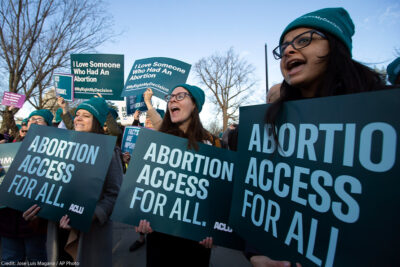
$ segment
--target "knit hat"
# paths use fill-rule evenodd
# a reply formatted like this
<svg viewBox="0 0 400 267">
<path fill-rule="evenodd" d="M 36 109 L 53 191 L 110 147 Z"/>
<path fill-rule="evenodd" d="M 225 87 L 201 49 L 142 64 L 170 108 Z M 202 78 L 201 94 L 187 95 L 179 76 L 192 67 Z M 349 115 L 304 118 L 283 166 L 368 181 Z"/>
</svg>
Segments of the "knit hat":
<svg viewBox="0 0 400 267">
<path fill-rule="evenodd" d="M 202 107 L 205 101 L 205 96 L 204 91 L 200 88 L 199 87 L 187 84 L 180 84 L 178 85 L 177 85 L 171 89 L 170 89 L 169 93 L 170 95 L 173 91 L 175 89 L 178 87 L 182 87 L 186 89 L 191 95 L 194 99 L 198 110 L 200 114 Z"/>
<path fill-rule="evenodd" d="M 113 117 L 115 120 L 118 118 L 118 114 L 116 110 L 113 108 L 109 107 L 109 112 Z"/>
<path fill-rule="evenodd" d="M 61 115 L 63 112 L 62 108 L 58 108 L 60 109 L 57 109 L 54 120 L 55 123 L 60 123 L 62 119 L 61 116 Z"/>
<path fill-rule="evenodd" d="M 394 86 L 397 78 L 400 74 L 400 57 L 398 57 L 387 66 L 387 70 L 388 78 L 389 82 Z"/>
<path fill-rule="evenodd" d="M 50 110 L 46 109 L 39 109 L 41 110 L 36 110 L 30 113 L 28 120 L 33 116 L 41 116 L 46 122 L 48 126 L 52 126 L 52 121 L 54 116 L 53 115 Z"/>
<path fill-rule="evenodd" d="M 28 122 L 28 118 L 26 118 L 22 120 L 21 123 L 22 127 L 23 125 L 26 126 L 27 126 Z"/>
<path fill-rule="evenodd" d="M 77 110 L 82 109 L 89 111 L 98 121 L 103 128 L 107 115 L 109 111 L 108 106 L 104 98 L 100 97 L 92 97 L 92 98 L 82 103 L 76 108 L 75 115 Z"/>
<path fill-rule="evenodd" d="M 352 20 L 347 11 L 343 8 L 324 8 L 304 15 L 296 19 L 289 24 L 284 30 L 280 38 L 279 44 L 282 44 L 285 35 L 290 31 L 296 28 L 303 27 L 307 27 L 315 29 L 324 31 L 329 33 L 336 37 L 345 44 L 351 55 L 352 49 L 352 37 L 355 31 L 355 27 Z"/>
</svg>

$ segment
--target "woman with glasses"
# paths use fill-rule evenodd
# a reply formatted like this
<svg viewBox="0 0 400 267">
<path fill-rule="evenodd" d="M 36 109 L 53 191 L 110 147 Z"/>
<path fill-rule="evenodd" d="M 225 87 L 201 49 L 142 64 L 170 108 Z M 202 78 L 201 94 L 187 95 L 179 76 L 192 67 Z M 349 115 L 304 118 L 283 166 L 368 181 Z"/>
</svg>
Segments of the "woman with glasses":
<svg viewBox="0 0 400 267">
<path fill-rule="evenodd" d="M 287 26 L 281 35 L 278 46 L 273 51 L 274 57 L 280 61 L 280 67 L 284 80 L 280 89 L 280 96 L 268 109 L 266 115 L 266 123 L 274 125 L 281 113 L 282 107 L 286 101 L 346 94 L 385 89 L 385 84 L 380 75 L 369 68 L 359 63 L 352 58 L 352 37 L 354 33 L 354 24 L 347 11 L 342 8 L 325 8 L 304 15 L 296 19 Z M 289 262 L 275 261 L 265 256 L 261 256 L 250 252 L 248 256 L 254 266 L 290 266 Z M 274 139 L 278 142 L 276 129 L 273 125 Z"/>
<path fill-rule="evenodd" d="M 279 45 L 273 51 L 274 57 L 280 60 L 280 67 L 284 80 L 281 87 L 280 98 L 268 109 L 267 121 L 274 122 L 284 102 L 291 100 L 346 94 L 377 90 L 386 88 L 384 81 L 378 73 L 352 59 L 352 37 L 354 33 L 354 25 L 347 11 L 342 8 L 326 8 L 303 15 L 292 22 L 285 28 L 280 38 Z"/>
<path fill-rule="evenodd" d="M 46 250 L 46 232 L 47 224 L 46 220 L 38 219 L 31 221 L 24 220 L 22 212 L 9 208 L 0 209 L 0 232 L 2 249 L 1 256 L 3 265 L 13 265 L 17 266 L 17 262 L 25 262 L 25 260 L 32 262 L 42 261 L 43 262 L 47 261 Z M 36 110 L 29 114 L 27 125 L 21 127 L 20 136 L 25 136 L 31 125 L 34 124 L 46 126 L 51 126 L 52 124 L 53 115 L 48 109 L 43 109 L 39 110 Z"/>
<path fill-rule="evenodd" d="M 166 97 L 167 102 L 167 110 L 160 127 L 159 131 L 188 139 L 188 148 L 198 149 L 198 142 L 221 147 L 219 139 L 213 136 L 203 128 L 199 115 L 205 100 L 205 94 L 199 87 L 186 84 L 180 84 L 171 89 L 169 93 Z M 147 262 L 146 266 L 150 267 L 155 266 L 199 266 L 208 267 L 209 265 L 212 243 L 212 238 L 208 237 L 200 242 L 198 242 L 153 231 L 149 222 L 145 220 L 141 220 L 139 226 L 135 228 L 137 232 L 147 234 L 147 247 L 146 245 Z"/>
</svg>

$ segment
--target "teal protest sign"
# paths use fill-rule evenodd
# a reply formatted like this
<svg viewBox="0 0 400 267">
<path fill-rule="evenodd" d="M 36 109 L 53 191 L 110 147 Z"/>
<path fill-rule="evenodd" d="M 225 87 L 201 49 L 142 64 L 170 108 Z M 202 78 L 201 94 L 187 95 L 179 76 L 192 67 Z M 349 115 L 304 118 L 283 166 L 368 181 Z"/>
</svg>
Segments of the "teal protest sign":
<svg viewBox="0 0 400 267">
<path fill-rule="evenodd" d="M 142 128 L 143 127 L 133 126 L 126 126 L 124 130 L 122 141 L 122 148 L 121 146 L 122 152 L 128 152 L 132 155 L 139 133 Z"/>
<path fill-rule="evenodd" d="M 143 96 L 144 95 L 137 95 L 133 96 L 127 96 L 126 99 L 126 112 L 128 115 L 135 114 L 133 113 L 137 110 L 143 111 L 147 111 L 147 107 L 144 101 Z"/>
<path fill-rule="evenodd" d="M 57 222 L 66 214 L 70 217 L 70 224 L 73 228 L 85 231 L 89 229 L 97 201 L 100 195 L 116 141 L 115 137 L 90 133 L 72 131 L 45 126 L 31 125 L 29 130 L 20 147 L 0 187 L 0 202 L 8 207 L 22 211 L 26 210 L 34 204 L 38 204 L 41 208 L 37 216 Z"/>
<path fill-rule="evenodd" d="M 270 130 L 271 126 L 264 123 L 264 115 L 269 106 L 263 105 L 240 108 L 239 139 L 238 151 L 240 158 L 235 175 L 234 191 L 230 221 L 231 226 L 250 243 L 266 255 L 274 259 L 298 261 L 304 266 L 392 266 L 393 262 L 399 262 L 400 232 L 400 196 L 398 192 L 400 185 L 399 143 L 400 123 L 398 116 L 400 101 L 400 89 L 375 92 L 288 102 L 284 107 L 282 116 L 277 125 L 280 148 L 276 146 Z"/>
<path fill-rule="evenodd" d="M 242 247 L 241 241 L 228 225 L 229 209 L 231 200 L 234 166 L 233 160 L 234 152 L 201 144 L 198 151 L 187 150 L 187 139 L 180 138 L 144 128 L 140 131 L 128 170 L 123 182 L 112 216 L 113 220 L 136 226 L 142 218 L 150 221 L 153 230 L 198 241 L 200 241 L 209 236 L 213 237 L 214 244 L 238 249 Z"/>
<path fill-rule="evenodd" d="M 74 76 L 70 74 L 56 74 L 54 75 L 55 87 L 56 95 L 59 96 L 63 97 L 65 100 L 69 101 L 73 101 L 74 99 L 74 93 L 73 95 L 74 89 Z"/>
<path fill-rule="evenodd" d="M 129 74 L 122 93 L 122 96 L 137 95 L 143 94 L 146 89 L 150 87 L 153 91 L 154 95 L 163 99 L 168 93 L 169 89 L 178 84 L 185 83 L 189 73 L 191 65 L 175 59 L 162 57 L 154 57 L 152 58 L 148 58 L 136 60 Z"/>
<path fill-rule="evenodd" d="M 16 154 L 21 144 L 22 143 L 18 142 L 14 143 L 0 144 L 0 185 L 1 185 L 8 170 L 10 166 L 13 161 Z M 5 207 L 0 204 L 0 208 L 4 208 Z"/>
<path fill-rule="evenodd" d="M 88 99 L 99 93 L 107 100 L 123 100 L 121 93 L 124 86 L 124 55 L 100 54 L 71 54 L 71 72 L 74 76 L 74 97 L 80 99 Z"/>
</svg>

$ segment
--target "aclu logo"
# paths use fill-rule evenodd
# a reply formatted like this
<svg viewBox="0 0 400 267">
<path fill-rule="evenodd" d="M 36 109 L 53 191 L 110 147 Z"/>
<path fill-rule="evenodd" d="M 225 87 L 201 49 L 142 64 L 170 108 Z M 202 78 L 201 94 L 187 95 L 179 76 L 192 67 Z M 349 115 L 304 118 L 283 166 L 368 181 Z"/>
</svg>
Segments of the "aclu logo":
<svg viewBox="0 0 400 267">
<path fill-rule="evenodd" d="M 71 211 L 75 213 L 82 214 L 83 214 L 84 209 L 85 208 L 75 204 L 71 204 L 69 208 L 69 211 Z"/>
<path fill-rule="evenodd" d="M 222 231 L 229 232 L 229 233 L 233 232 L 232 228 L 231 228 L 227 225 L 225 223 L 215 222 L 214 226 L 214 230 L 215 229 Z"/>
</svg>

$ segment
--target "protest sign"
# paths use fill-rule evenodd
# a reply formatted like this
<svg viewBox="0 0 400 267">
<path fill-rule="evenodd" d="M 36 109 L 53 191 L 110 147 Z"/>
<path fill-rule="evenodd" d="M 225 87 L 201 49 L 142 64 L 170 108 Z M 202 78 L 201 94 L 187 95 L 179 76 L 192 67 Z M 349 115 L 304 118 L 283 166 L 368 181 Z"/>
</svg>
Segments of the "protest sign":
<svg viewBox="0 0 400 267">
<path fill-rule="evenodd" d="M 20 142 L 15 142 L 17 143 L 13 143 L 1 144 L 0 147 L 0 185 L 1 185 L 8 170 L 21 144 Z M 4 208 L 5 207 L 0 204 L 0 208 Z"/>
<path fill-rule="evenodd" d="M 127 115 L 129 115 L 134 114 L 134 113 L 137 109 L 141 111 L 147 111 L 147 107 L 144 101 L 143 96 L 144 95 L 136 95 L 132 96 L 126 96 L 126 111 Z"/>
<path fill-rule="evenodd" d="M 131 156 L 132 155 L 139 133 L 142 128 L 143 127 L 133 126 L 126 126 L 124 130 L 122 142 L 122 152 L 129 152 Z"/>
<path fill-rule="evenodd" d="M 9 92 L 5 91 L 3 97 L 1 104 L 7 106 L 13 106 L 21 109 L 25 101 L 25 95 Z"/>
<path fill-rule="evenodd" d="M 398 250 L 400 246 L 400 216 L 398 212 L 400 205 L 400 195 L 398 194 L 400 170 L 398 145 L 400 128 L 398 113 L 400 102 L 400 90 L 387 90 L 383 91 L 287 102 L 284 106 L 282 115 L 277 123 L 279 147 L 275 144 L 270 125 L 264 122 L 265 113 L 270 105 L 249 106 L 240 109 L 239 137 L 238 153 L 241 155 L 236 167 L 233 199 L 230 220 L 231 226 L 250 243 L 266 255 L 274 259 L 295 261 L 307 266 L 389 266 L 400 260 Z"/>
<path fill-rule="evenodd" d="M 107 100 L 123 100 L 121 93 L 124 86 L 124 55 L 100 54 L 71 54 L 71 72 L 74 76 L 74 97 L 80 99 L 88 99 L 99 93 Z"/>
<path fill-rule="evenodd" d="M 115 145 L 116 137 L 83 132 L 71 131 L 51 127 L 32 124 L 17 153 L 0 187 L 0 202 L 8 207 L 22 211 L 26 210 L 34 204 L 41 207 L 38 216 L 57 222 L 66 214 L 70 217 L 70 227 L 84 231 L 89 229 L 96 204 L 99 198 Z"/>
<path fill-rule="evenodd" d="M 191 65 L 175 59 L 162 57 L 155 57 L 151 58 L 147 58 L 138 60 L 135 61 L 125 84 L 122 96 L 135 95 L 142 95 L 147 88 L 151 88 L 155 96 L 163 99 L 168 93 L 169 89 L 178 84 L 185 83 L 189 73 Z"/>
<path fill-rule="evenodd" d="M 64 98 L 64 100 L 69 101 L 73 101 L 74 99 L 74 76 L 70 74 L 54 74 L 55 88 L 56 95 Z"/>
<path fill-rule="evenodd" d="M 112 215 L 112 220 L 137 226 L 141 218 L 150 221 L 153 230 L 198 241 L 200 241 L 209 236 L 213 237 L 214 244 L 234 248 L 242 248 L 241 241 L 227 223 L 231 198 L 234 167 L 233 158 L 234 152 L 207 145 L 201 144 L 198 151 L 187 150 L 187 139 L 185 139 L 143 128 L 140 133 Z"/>
</svg>

